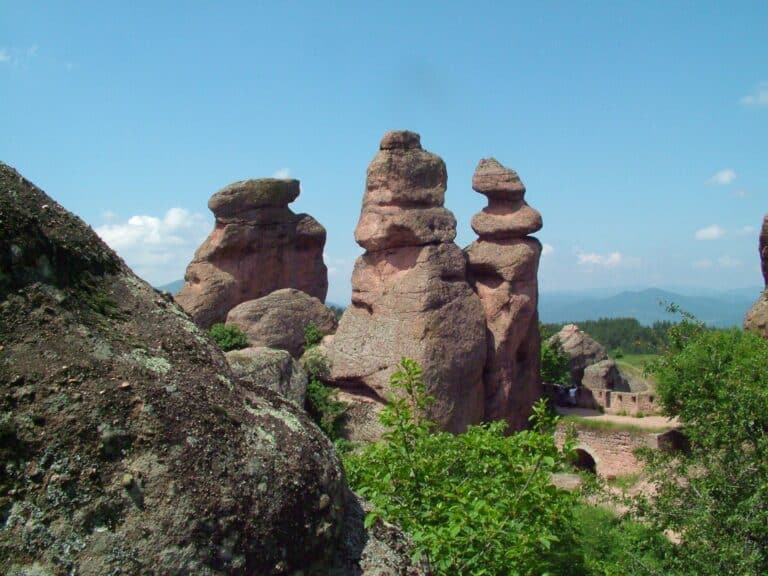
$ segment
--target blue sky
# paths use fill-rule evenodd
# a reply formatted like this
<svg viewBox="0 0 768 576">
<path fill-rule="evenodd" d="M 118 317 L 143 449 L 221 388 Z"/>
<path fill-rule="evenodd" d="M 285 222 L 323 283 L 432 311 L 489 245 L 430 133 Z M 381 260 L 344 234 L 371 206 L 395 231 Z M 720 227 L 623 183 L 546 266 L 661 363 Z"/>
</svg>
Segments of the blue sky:
<svg viewBox="0 0 768 576">
<path fill-rule="evenodd" d="M 474 241 L 469 222 L 486 200 L 471 190 L 471 174 L 480 158 L 490 156 L 517 170 L 528 188 L 527 201 L 544 215 L 544 229 L 537 235 L 547 247 L 541 263 L 540 286 L 546 291 L 618 286 L 681 286 L 722 289 L 761 285 L 756 238 L 768 201 L 768 2 L 341 2 L 0 2 L 0 160 L 12 165 L 99 231 L 141 276 L 158 285 L 181 277 L 194 250 L 213 225 L 205 203 L 216 190 L 237 179 L 287 174 L 302 181 L 302 194 L 291 208 L 314 215 L 329 231 L 325 258 L 331 271 L 329 301 L 346 302 L 352 265 L 360 250 L 352 239 L 364 189 L 365 171 L 385 130 L 405 128 L 421 133 L 423 147 L 442 156 L 449 171 L 446 205 L 459 220 L 458 244 Z"/>
</svg>

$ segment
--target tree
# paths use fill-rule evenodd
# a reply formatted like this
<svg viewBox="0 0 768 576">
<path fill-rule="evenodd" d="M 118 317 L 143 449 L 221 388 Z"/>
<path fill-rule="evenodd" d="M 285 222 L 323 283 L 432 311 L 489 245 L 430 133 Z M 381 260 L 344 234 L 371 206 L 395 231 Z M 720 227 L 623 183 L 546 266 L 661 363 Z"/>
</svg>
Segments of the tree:
<svg viewBox="0 0 768 576">
<path fill-rule="evenodd" d="M 768 341 L 750 333 L 738 330 L 712 331 L 687 316 L 683 322 L 669 330 L 669 350 L 651 367 L 656 375 L 660 400 L 667 414 L 679 417 L 691 448 L 685 452 L 648 451 L 644 455 L 657 494 L 637 500 L 636 511 L 640 518 L 661 530 L 671 531 L 679 544 L 672 548 L 667 569 L 670 574 L 720 575 L 727 574 L 768 574 Z"/>
<path fill-rule="evenodd" d="M 551 344 L 549 341 L 542 341 L 541 348 L 541 378 L 544 383 L 566 385 L 570 382 L 570 373 L 568 363 L 569 359 L 558 340 L 554 340 Z"/>
</svg>

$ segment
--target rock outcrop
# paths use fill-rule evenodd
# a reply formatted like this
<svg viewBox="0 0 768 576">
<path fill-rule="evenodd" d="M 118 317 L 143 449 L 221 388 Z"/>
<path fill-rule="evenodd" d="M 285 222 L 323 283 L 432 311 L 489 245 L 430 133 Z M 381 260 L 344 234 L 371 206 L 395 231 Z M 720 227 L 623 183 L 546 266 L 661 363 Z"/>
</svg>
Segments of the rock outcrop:
<svg viewBox="0 0 768 576">
<path fill-rule="evenodd" d="M 611 390 L 627 392 L 632 391 L 628 380 L 621 372 L 615 361 L 611 359 L 606 359 L 590 365 L 586 367 L 581 381 L 581 385 L 592 390 Z"/>
<path fill-rule="evenodd" d="M 486 420 L 506 419 L 513 430 L 526 427 L 533 403 L 543 394 L 540 378 L 540 338 L 538 324 L 538 288 L 537 273 L 542 247 L 539 241 L 529 235 L 539 230 L 542 225 L 541 215 L 524 201 L 525 188 L 516 172 L 505 167 L 494 159 L 480 161 L 473 177 L 473 189 L 488 197 L 489 205 L 472 218 L 472 227 L 480 238 L 464 250 L 468 261 L 469 281 L 482 302 L 488 331 L 487 344 L 487 359 L 484 371 L 485 398 L 484 403 L 484 416 Z"/>
<path fill-rule="evenodd" d="M 571 375 L 571 384 L 576 385 L 581 384 L 586 367 L 609 358 L 603 346 L 596 341 L 574 324 L 567 324 L 559 332 L 550 338 L 551 343 L 557 342 L 568 356 L 569 360 L 569 368 Z"/>
<path fill-rule="evenodd" d="M 269 388 L 303 408 L 306 396 L 308 377 L 297 360 L 287 351 L 264 347 L 252 347 L 228 352 L 226 357 L 232 370 L 246 386 L 255 388 L 262 387 Z"/>
<path fill-rule="evenodd" d="M 422 366 L 428 392 L 437 399 L 430 409 L 430 415 L 444 430 L 461 431 L 469 424 L 481 421 L 483 414 L 483 394 L 482 373 L 486 352 L 484 316 L 480 302 L 466 281 L 466 265 L 463 253 L 453 242 L 456 233 L 454 216 L 443 206 L 447 178 L 445 165 L 441 158 L 422 149 L 419 135 L 405 130 L 385 133 L 378 153 L 369 166 L 360 220 L 355 231 L 355 240 L 367 251 L 356 260 L 352 281 L 352 305 L 346 309 L 328 351 L 332 366 L 330 380 L 343 387 L 360 388 L 383 399 L 390 392 L 388 381 L 403 356 L 414 359 Z"/>
<path fill-rule="evenodd" d="M 274 292 L 261 298 L 243 302 L 228 312 L 225 323 L 237 325 L 248 337 L 250 345 L 256 347 L 267 347 L 285 350 L 298 359 L 303 352 L 305 341 L 305 329 L 310 323 L 314 324 L 322 335 L 332 334 L 337 328 L 337 320 L 332 311 L 316 298 L 296 289 L 286 288 Z"/>
<path fill-rule="evenodd" d="M 761 267 L 765 285 L 765 289 L 755 303 L 747 313 L 744 322 L 744 328 L 759 334 L 765 338 L 768 338 L 768 214 L 764 218 L 759 241 L 759 250 L 761 261 Z"/>
<path fill-rule="evenodd" d="M 324 301 L 327 293 L 327 270 L 322 256 L 327 232 L 314 218 L 305 214 L 294 214 L 288 206 L 300 193 L 299 180 L 267 178 L 241 181 L 231 184 L 212 196 L 208 204 L 215 217 L 215 228 L 196 252 L 185 274 L 185 284 L 176 297 L 177 301 L 199 326 L 206 328 L 217 322 L 223 322 L 228 312 L 240 303 L 263 297 L 280 288 L 295 288 Z"/>
<path fill-rule="evenodd" d="M 0 574 L 265 574 L 418 574 L 408 559 L 408 540 L 383 524 L 365 533 L 361 505 L 346 487 L 343 469 L 329 441 L 298 407 L 265 388 L 243 386 L 229 368 L 222 353 L 175 304 L 138 278 L 87 226 L 6 165 L 0 164 L 0 503 Z"/>
</svg>

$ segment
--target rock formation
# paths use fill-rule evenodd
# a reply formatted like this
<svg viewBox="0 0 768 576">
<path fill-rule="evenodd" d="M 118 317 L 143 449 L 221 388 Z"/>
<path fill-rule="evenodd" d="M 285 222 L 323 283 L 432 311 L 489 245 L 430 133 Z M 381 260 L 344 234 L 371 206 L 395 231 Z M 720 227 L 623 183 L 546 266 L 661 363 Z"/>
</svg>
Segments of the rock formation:
<svg viewBox="0 0 768 576">
<path fill-rule="evenodd" d="M 750 330 L 768 339 L 768 214 L 764 218 L 759 241 L 759 251 L 761 259 L 761 264 L 762 272 L 766 288 L 752 307 L 747 313 L 744 322 L 744 326 L 745 330 Z"/>
<path fill-rule="evenodd" d="M 558 342 L 569 358 L 569 368 L 571 375 L 571 384 L 576 385 L 581 384 L 586 367 L 609 358 L 603 346 L 593 339 L 590 335 L 583 331 L 575 324 L 567 324 L 559 332 L 550 338 L 550 343 Z"/>
<path fill-rule="evenodd" d="M 264 346 L 277 349 L 287 350 L 294 358 L 299 358 L 303 352 L 305 341 L 305 329 L 310 323 L 314 324 L 323 335 L 331 334 L 336 330 L 337 324 L 335 315 L 320 300 L 296 289 L 286 288 L 274 292 L 261 298 L 244 302 L 229 311 L 226 318 L 226 324 L 235 324 L 244 331 L 248 338 L 251 346 Z"/>
<path fill-rule="evenodd" d="M 231 184 L 212 196 L 208 204 L 215 217 L 215 228 L 196 252 L 185 274 L 185 284 L 176 297 L 177 301 L 199 326 L 206 328 L 217 322 L 223 322 L 228 312 L 240 303 L 265 296 L 280 288 L 295 288 L 324 301 L 327 291 L 327 270 L 322 257 L 326 236 L 325 229 L 311 216 L 304 214 L 294 214 L 288 206 L 300 193 L 298 180 L 269 178 L 242 181 Z"/>
<path fill-rule="evenodd" d="M 330 443 L 302 410 L 267 389 L 243 386 L 229 369 L 222 353 L 172 301 L 168 300 L 130 272 L 122 261 L 84 224 L 9 167 L 0 163 L 0 476 L 0 574 L 264 574 L 418 574 L 419 570 L 409 565 L 407 541 L 390 526 L 379 525 L 367 533 L 363 529 L 364 508 L 347 489 L 341 464 Z"/>
<path fill-rule="evenodd" d="M 469 280 L 481 300 L 487 324 L 487 359 L 484 371 L 485 398 L 484 419 L 489 420 L 507 419 L 512 429 L 520 429 L 526 426 L 532 405 L 543 393 L 540 378 L 540 340 L 538 324 L 538 290 L 537 273 L 542 247 L 538 240 L 528 235 L 540 229 L 543 222 L 539 213 L 524 201 L 525 188 L 516 172 L 505 167 L 494 159 L 482 159 L 473 176 L 472 186 L 474 190 L 488 197 L 489 205 L 472 218 L 472 228 L 480 238 L 466 249 Z"/>
<path fill-rule="evenodd" d="M 484 318 L 480 302 L 466 281 L 466 264 L 462 252 L 453 242 L 456 233 L 454 216 L 443 206 L 447 178 L 445 165 L 441 158 L 422 149 L 419 134 L 405 131 L 387 132 L 381 141 L 380 150 L 369 166 L 361 215 L 354 238 L 367 251 L 357 259 L 352 279 L 352 304 L 345 312 L 328 350 L 332 365 L 331 380 L 349 390 L 358 388 L 381 399 L 389 393 L 388 381 L 403 356 L 414 359 L 422 366 L 428 392 L 437 399 L 429 414 L 444 430 L 459 431 L 483 418 L 482 370 L 486 352 Z"/>
<path fill-rule="evenodd" d="M 585 368 L 581 382 L 581 385 L 592 390 L 611 390 L 628 392 L 632 391 L 628 380 L 621 372 L 615 361 L 611 359 L 606 359 L 590 365 Z"/>
<path fill-rule="evenodd" d="M 264 347 L 251 347 L 240 350 L 231 351 L 226 353 L 227 360 L 234 373 L 238 376 L 243 384 L 250 387 L 265 387 L 273 390 L 303 408 L 306 396 L 308 377 L 297 360 L 291 356 L 288 351 Z"/>
</svg>

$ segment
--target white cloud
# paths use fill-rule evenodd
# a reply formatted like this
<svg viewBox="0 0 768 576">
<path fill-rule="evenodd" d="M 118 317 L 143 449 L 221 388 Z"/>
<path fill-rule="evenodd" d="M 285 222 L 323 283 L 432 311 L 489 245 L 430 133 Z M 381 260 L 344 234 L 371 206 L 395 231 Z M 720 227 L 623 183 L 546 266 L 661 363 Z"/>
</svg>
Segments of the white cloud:
<svg viewBox="0 0 768 576">
<path fill-rule="evenodd" d="M 586 253 L 581 253 L 577 254 L 577 261 L 579 265 L 590 265 L 599 266 L 607 268 L 612 268 L 621 265 L 625 260 L 623 255 L 619 252 L 613 252 L 608 254 Z"/>
<path fill-rule="evenodd" d="M 740 236 L 748 236 L 752 235 L 756 233 L 756 229 L 752 226 L 748 225 L 747 226 L 743 226 L 743 227 L 736 231 L 736 234 Z"/>
<path fill-rule="evenodd" d="M 735 180 L 737 176 L 736 172 L 732 169 L 723 169 L 714 174 L 707 182 L 711 185 L 718 186 L 722 186 L 730 184 Z"/>
<path fill-rule="evenodd" d="M 273 173 L 272 177 L 274 178 L 283 179 L 287 179 L 291 177 L 290 174 L 290 169 L 286 168 L 281 168 Z"/>
<path fill-rule="evenodd" d="M 720 269 L 730 269 L 742 267 L 741 261 L 729 256 L 721 256 L 715 260 L 707 259 L 698 260 L 692 263 L 692 267 L 699 269 L 711 269 L 715 268 Z"/>
<path fill-rule="evenodd" d="M 555 250 L 554 248 L 551 244 L 543 243 L 542 248 L 542 256 L 546 256 L 553 253 Z"/>
<path fill-rule="evenodd" d="M 753 92 L 741 98 L 741 103 L 746 106 L 757 107 L 763 107 L 768 106 L 768 82 L 760 82 Z"/>
<path fill-rule="evenodd" d="M 8 51 L 9 50 L 2 48 L 4 49 L 0 49 L 0 63 L 6 63 L 11 62 L 11 57 Z"/>
<path fill-rule="evenodd" d="M 731 195 L 737 198 L 741 199 L 746 198 L 750 196 L 749 192 L 743 189 L 739 189 L 732 192 Z"/>
<path fill-rule="evenodd" d="M 181 208 L 170 208 L 162 218 L 145 215 L 136 215 L 123 222 L 114 222 L 116 216 L 108 210 L 105 214 L 108 223 L 95 228 L 96 233 L 111 247 L 120 254 L 136 273 L 156 285 L 180 279 L 195 250 L 211 229 L 210 220 L 203 215 L 191 213 Z"/>
<path fill-rule="evenodd" d="M 742 263 L 738 260 L 729 256 L 722 256 L 717 259 L 717 263 L 719 267 L 724 268 L 737 268 L 742 266 Z"/>
<path fill-rule="evenodd" d="M 726 230 L 721 227 L 717 225 L 712 225 L 701 229 L 697 230 L 694 235 L 695 239 L 700 240 L 713 240 L 721 238 L 726 234 Z"/>
</svg>

